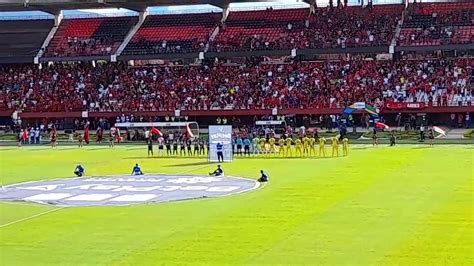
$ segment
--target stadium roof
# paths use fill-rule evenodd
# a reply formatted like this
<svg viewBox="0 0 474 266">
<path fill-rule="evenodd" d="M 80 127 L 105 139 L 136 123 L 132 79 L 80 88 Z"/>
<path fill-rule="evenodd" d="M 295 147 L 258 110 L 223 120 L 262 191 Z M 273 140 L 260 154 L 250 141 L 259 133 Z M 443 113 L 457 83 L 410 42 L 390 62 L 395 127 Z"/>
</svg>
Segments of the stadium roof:
<svg viewBox="0 0 474 266">
<path fill-rule="evenodd" d="M 205 4 L 209 4 L 223 8 L 227 6 L 230 2 L 234 3 L 253 2 L 271 2 L 264 0 L 4 0 L 0 2 L 0 11 L 28 11 L 37 10 L 53 14 L 57 14 L 62 10 L 88 9 L 107 8 L 123 8 L 135 11 L 143 11 L 150 6 L 171 6 L 182 5 Z M 312 0 L 304 0 L 304 2 L 308 2 Z"/>
</svg>

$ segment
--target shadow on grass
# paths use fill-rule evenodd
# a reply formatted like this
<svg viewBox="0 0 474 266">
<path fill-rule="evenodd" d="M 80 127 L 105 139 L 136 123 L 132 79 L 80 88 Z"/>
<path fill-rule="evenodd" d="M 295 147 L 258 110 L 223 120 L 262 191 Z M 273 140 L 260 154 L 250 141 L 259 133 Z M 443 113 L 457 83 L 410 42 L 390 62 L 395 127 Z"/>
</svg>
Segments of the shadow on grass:
<svg viewBox="0 0 474 266">
<path fill-rule="evenodd" d="M 426 144 L 427 146 L 413 147 L 413 149 L 430 149 L 434 147 L 430 146 L 428 145 L 430 144 Z"/>
<path fill-rule="evenodd" d="M 308 159 L 312 160 L 316 159 L 331 159 L 338 158 L 328 155 L 324 157 L 315 156 L 301 157 L 267 157 L 263 156 L 257 157 L 259 156 L 247 157 L 235 157 L 233 158 L 238 160 L 242 159 L 246 159 L 244 160 L 250 159 L 254 159 L 273 160 L 290 160 L 299 159 L 297 160 L 304 159 Z M 339 155 L 338 157 L 347 157 L 345 156 Z"/>
<path fill-rule="evenodd" d="M 189 163 L 177 164 L 167 165 L 163 167 L 180 167 L 193 166 L 197 166 L 212 165 L 216 163 L 211 162 L 207 162 L 207 161 L 205 162 L 199 162 Z"/>
<path fill-rule="evenodd" d="M 156 154 L 153 156 L 141 156 L 125 157 L 121 158 L 124 159 L 131 159 L 129 160 L 136 159 L 207 159 L 208 157 L 187 156 L 157 156 Z"/>
<path fill-rule="evenodd" d="M 336 157 L 332 157 L 330 154 L 324 157 L 315 156 L 307 157 L 269 157 L 261 156 L 243 157 L 237 156 L 239 157 L 234 157 L 234 160 L 299 160 L 303 159 L 314 160 L 328 159 L 343 158 L 348 156 L 341 156 Z M 136 156 L 134 157 L 124 157 L 121 159 L 130 160 L 155 159 L 157 160 L 164 159 L 183 159 L 181 160 L 190 159 L 207 159 L 207 157 L 201 157 L 169 156 L 165 156 L 161 157 L 155 156 Z M 207 165 L 215 164 L 216 162 L 200 161 L 202 162 L 195 162 L 179 164 L 167 165 L 164 167 L 194 166 Z"/>
<path fill-rule="evenodd" d="M 80 149 L 76 147 L 72 148 L 59 148 L 46 147 L 42 148 L 28 149 L 27 150 L 31 152 L 32 151 L 39 151 L 52 150 L 50 151 L 57 150 L 61 151 L 72 150 L 78 150 Z"/>
</svg>

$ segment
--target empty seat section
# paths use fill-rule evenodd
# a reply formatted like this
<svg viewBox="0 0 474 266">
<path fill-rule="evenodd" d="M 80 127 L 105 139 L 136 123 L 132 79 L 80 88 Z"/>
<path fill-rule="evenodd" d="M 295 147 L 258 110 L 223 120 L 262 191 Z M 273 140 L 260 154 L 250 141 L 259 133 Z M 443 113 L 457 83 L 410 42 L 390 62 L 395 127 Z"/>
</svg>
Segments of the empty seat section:
<svg viewBox="0 0 474 266">
<path fill-rule="evenodd" d="M 18 21 L 0 21 L 0 57 L 9 57 L 22 56 L 33 57 L 36 55 L 54 24 L 54 20 L 20 20 Z"/>
</svg>

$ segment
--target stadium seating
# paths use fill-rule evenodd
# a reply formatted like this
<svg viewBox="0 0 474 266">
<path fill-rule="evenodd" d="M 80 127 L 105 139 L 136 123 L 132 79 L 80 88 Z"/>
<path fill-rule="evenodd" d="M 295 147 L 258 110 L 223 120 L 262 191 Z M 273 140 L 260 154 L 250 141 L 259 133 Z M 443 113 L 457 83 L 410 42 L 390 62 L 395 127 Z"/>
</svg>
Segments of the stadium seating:
<svg viewBox="0 0 474 266">
<path fill-rule="evenodd" d="M 74 56 L 97 55 L 109 55 L 114 53 L 133 25 L 137 23 L 138 17 L 111 17 L 109 18 L 66 19 L 62 21 L 58 30 L 47 48 L 46 56 Z"/>
<path fill-rule="evenodd" d="M 208 41 L 210 36 L 220 21 L 222 15 L 219 13 L 205 13 L 201 14 L 162 15 L 156 15 L 148 16 L 142 25 L 124 51 L 124 54 L 148 54 L 167 53 L 194 52 L 203 50 Z"/>
<path fill-rule="evenodd" d="M 339 9 L 331 9 L 329 8 L 317 9 L 315 14 L 311 17 L 308 29 L 305 33 L 306 40 L 305 47 L 299 48 L 339 48 L 369 46 L 386 46 L 390 45 L 394 35 L 398 21 L 400 20 L 403 9 L 402 5 L 381 5 L 383 6 L 368 7 L 364 8 L 360 7 L 350 7 Z"/>
<path fill-rule="evenodd" d="M 32 58 L 37 54 L 49 32 L 53 26 L 54 22 L 53 20 L 10 20 L 6 21 L 0 21 L 0 58 L 5 57 L 30 57 L 32 63 Z"/>
<path fill-rule="evenodd" d="M 0 109 L 17 109 L 27 111 L 77 111 L 81 110 L 98 111 L 152 111 L 181 109 L 190 110 L 283 108 L 315 108 L 342 107 L 357 101 L 363 101 L 379 107 L 386 102 L 422 102 L 436 106 L 470 104 L 473 94 L 472 66 L 474 62 L 473 58 L 459 58 L 454 60 L 417 60 L 387 61 L 363 60 L 328 62 L 297 62 L 289 64 L 265 64 L 258 66 L 221 65 L 207 66 L 167 66 L 130 67 L 120 64 L 107 64 L 94 67 L 87 65 L 54 65 L 40 70 L 32 65 L 4 67 L 0 72 Z"/>
<path fill-rule="evenodd" d="M 291 44 L 291 39 L 293 35 L 297 34 L 298 29 L 301 29 L 309 15 L 309 9 L 268 9 L 256 11 L 242 11 L 230 12 L 224 26 L 220 27 L 220 32 L 216 39 L 212 45 L 212 50 L 220 51 L 237 50 L 250 50 L 280 48 L 288 48 Z"/>
<path fill-rule="evenodd" d="M 462 44 L 472 42 L 473 38 L 474 14 L 474 5 L 471 3 L 437 3 L 436 5 L 430 4 L 419 4 L 411 6 L 407 17 L 404 22 L 402 30 L 397 44 L 404 46 L 425 46 L 447 44 Z"/>
<path fill-rule="evenodd" d="M 371 8 L 354 7 L 336 8 L 317 8 L 314 14 L 310 14 L 308 9 L 276 10 L 269 9 L 260 11 L 231 12 L 215 42 L 211 45 L 215 51 L 242 50 L 279 49 L 304 48 L 336 48 L 389 45 L 393 38 L 397 24 L 403 11 L 403 5 L 382 5 Z"/>
</svg>

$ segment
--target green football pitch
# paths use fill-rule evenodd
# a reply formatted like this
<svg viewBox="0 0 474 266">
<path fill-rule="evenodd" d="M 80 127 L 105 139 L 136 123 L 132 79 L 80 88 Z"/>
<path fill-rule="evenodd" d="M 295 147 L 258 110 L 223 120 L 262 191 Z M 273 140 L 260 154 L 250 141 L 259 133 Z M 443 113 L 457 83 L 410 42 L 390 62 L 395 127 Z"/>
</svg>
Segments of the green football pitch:
<svg viewBox="0 0 474 266">
<path fill-rule="evenodd" d="M 474 145 L 441 145 L 430 148 L 425 145 L 408 145 L 396 147 L 353 145 L 348 157 L 295 159 L 263 158 L 240 158 L 223 166 L 227 174 L 258 179 L 258 171 L 263 168 L 270 173 L 271 182 L 258 190 L 226 197 L 120 207 L 75 207 L 68 208 L 27 203 L 0 203 L 0 265 L 143 265 L 176 264 L 211 265 L 236 264 L 271 265 L 275 264 L 306 265 L 474 265 L 474 180 L 473 163 Z M 43 147 L 0 147 L 1 179 L 3 185 L 53 178 L 69 178 L 78 161 L 85 165 L 88 175 L 128 174 L 135 163 L 139 163 L 146 173 L 186 173 L 205 174 L 215 168 L 203 158 L 147 158 L 145 146 L 120 146 L 113 149 L 97 146 L 86 147 L 80 150 L 72 146 L 59 147 L 56 151 Z"/>
</svg>

